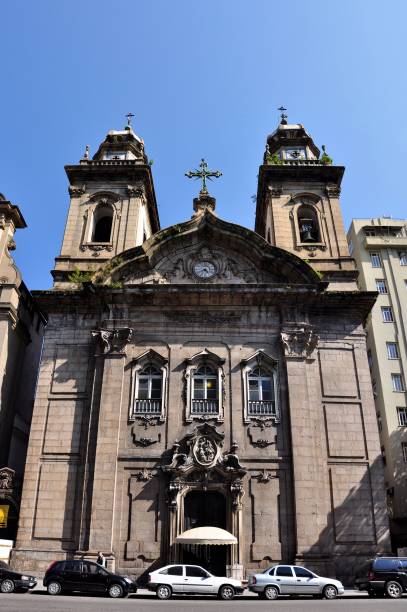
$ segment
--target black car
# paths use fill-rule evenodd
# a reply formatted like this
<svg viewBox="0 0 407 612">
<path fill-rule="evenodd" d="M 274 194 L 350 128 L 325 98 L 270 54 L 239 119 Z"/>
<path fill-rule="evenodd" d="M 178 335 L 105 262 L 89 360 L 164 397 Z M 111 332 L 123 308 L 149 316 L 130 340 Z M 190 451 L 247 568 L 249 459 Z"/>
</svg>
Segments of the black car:
<svg viewBox="0 0 407 612">
<path fill-rule="evenodd" d="M 0 563 L 0 593 L 11 593 L 15 591 L 26 592 L 36 586 L 37 582 L 36 577 L 13 571 L 4 563 Z"/>
<path fill-rule="evenodd" d="M 379 557 L 372 560 L 368 563 L 366 575 L 360 578 L 355 581 L 355 588 L 360 590 L 367 591 L 370 596 L 381 596 L 386 595 L 392 598 L 400 598 L 404 592 L 407 592 L 407 558 L 403 557 Z"/>
<path fill-rule="evenodd" d="M 82 592 L 108 595 L 113 598 L 126 597 L 129 593 L 133 593 L 137 591 L 136 584 L 129 578 L 114 574 L 94 562 L 83 560 L 68 560 L 66 561 L 56 561 L 51 564 L 46 571 L 43 581 L 43 585 L 47 588 L 47 592 L 51 595 L 59 595 L 62 591 L 67 592 L 77 591 Z"/>
</svg>

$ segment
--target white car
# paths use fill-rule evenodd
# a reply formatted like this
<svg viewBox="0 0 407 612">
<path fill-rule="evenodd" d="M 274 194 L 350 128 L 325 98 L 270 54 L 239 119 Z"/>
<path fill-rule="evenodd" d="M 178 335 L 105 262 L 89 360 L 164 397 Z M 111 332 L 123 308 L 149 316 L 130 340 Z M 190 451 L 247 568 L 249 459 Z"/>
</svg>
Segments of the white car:
<svg viewBox="0 0 407 612">
<path fill-rule="evenodd" d="M 224 600 L 231 600 L 237 594 L 243 593 L 244 589 L 241 581 L 231 578 L 214 576 L 200 566 L 192 565 L 175 564 L 166 566 L 149 574 L 148 590 L 155 591 L 158 599 L 169 599 L 173 594 L 186 594 L 215 595 Z"/>
</svg>

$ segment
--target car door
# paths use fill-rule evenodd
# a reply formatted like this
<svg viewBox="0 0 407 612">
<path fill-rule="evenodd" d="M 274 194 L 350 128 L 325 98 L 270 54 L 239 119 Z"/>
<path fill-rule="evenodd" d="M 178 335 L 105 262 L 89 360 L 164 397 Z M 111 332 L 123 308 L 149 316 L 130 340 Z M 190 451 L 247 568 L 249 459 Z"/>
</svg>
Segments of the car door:
<svg viewBox="0 0 407 612">
<path fill-rule="evenodd" d="M 82 561 L 66 561 L 61 569 L 60 578 L 62 588 L 66 590 L 72 591 L 76 591 L 81 590 L 81 567 Z M 58 580 L 58 574 L 54 577 Z"/>
<path fill-rule="evenodd" d="M 160 574 L 166 575 L 162 583 L 170 585 L 174 593 L 184 592 L 184 566 L 180 565 L 175 565 L 167 568 L 164 572 L 160 572 Z"/>
<path fill-rule="evenodd" d="M 214 577 L 201 567 L 197 566 L 189 566 L 185 566 L 184 587 L 184 593 L 193 593 L 206 594 L 213 593 L 215 589 L 215 581 Z"/>
<path fill-rule="evenodd" d="M 296 594 L 296 580 L 291 566 L 285 566 L 281 565 L 276 567 L 275 574 L 275 579 L 276 583 L 279 587 L 281 594 Z"/>
<path fill-rule="evenodd" d="M 82 561 L 81 586 L 81 591 L 87 592 L 100 593 L 106 591 L 106 583 L 108 575 L 102 567 L 95 563 L 87 561 Z"/>
<path fill-rule="evenodd" d="M 297 566 L 294 566 L 295 581 L 296 587 L 295 594 L 302 594 L 306 595 L 319 593 L 320 589 L 320 583 L 318 578 L 311 572 L 305 568 Z"/>
</svg>

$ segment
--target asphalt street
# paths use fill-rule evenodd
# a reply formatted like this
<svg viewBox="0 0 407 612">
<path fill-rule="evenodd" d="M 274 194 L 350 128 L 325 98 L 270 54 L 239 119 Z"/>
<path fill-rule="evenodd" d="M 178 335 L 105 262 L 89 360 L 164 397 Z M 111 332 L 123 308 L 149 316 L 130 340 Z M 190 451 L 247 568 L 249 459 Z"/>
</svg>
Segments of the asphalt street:
<svg viewBox="0 0 407 612">
<path fill-rule="evenodd" d="M 253 610 L 257 612 L 310 612 L 314 611 L 341 612 L 382 612 L 402 610 L 407 610 L 407 596 L 400 600 L 392 600 L 380 598 L 376 599 L 360 594 L 348 594 L 334 601 L 318 600 L 307 598 L 284 598 L 270 602 L 261 600 L 251 594 L 237 598 L 229 602 L 220 601 L 215 598 L 205 597 L 175 597 L 168 601 L 159 601 L 150 593 L 139 593 L 130 596 L 126 599 L 114 600 L 104 597 L 85 597 L 77 595 L 51 597 L 44 591 L 38 589 L 29 594 L 22 594 L 0 595 L 0 611 L 15 612 L 78 612 L 82 610 L 88 612 L 124 612 L 132 610 L 143 612 L 179 612 L 183 609 L 193 612 L 202 612 L 206 610 L 219 610 L 223 609 L 236 612 L 247 612 Z"/>
</svg>

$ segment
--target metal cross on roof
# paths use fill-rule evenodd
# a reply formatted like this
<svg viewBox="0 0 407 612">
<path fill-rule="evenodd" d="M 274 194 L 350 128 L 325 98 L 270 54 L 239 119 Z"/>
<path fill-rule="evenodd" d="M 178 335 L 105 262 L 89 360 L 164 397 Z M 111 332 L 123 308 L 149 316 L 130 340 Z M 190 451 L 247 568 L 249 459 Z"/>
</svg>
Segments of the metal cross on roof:
<svg viewBox="0 0 407 612">
<path fill-rule="evenodd" d="M 202 157 L 200 165 L 199 163 L 200 170 L 189 171 L 184 175 L 189 178 L 202 179 L 202 187 L 199 194 L 209 194 L 206 186 L 206 179 L 211 180 L 219 177 L 223 174 L 219 171 L 209 171 L 206 162 Z"/>
<path fill-rule="evenodd" d="M 127 124 L 130 128 L 131 126 L 131 121 L 134 116 L 134 114 L 130 113 L 129 112 L 126 116 L 127 120 Z"/>
<path fill-rule="evenodd" d="M 288 118 L 284 111 L 288 110 L 284 107 L 282 106 L 277 109 L 281 112 L 281 124 L 287 124 L 287 118 Z"/>
</svg>

